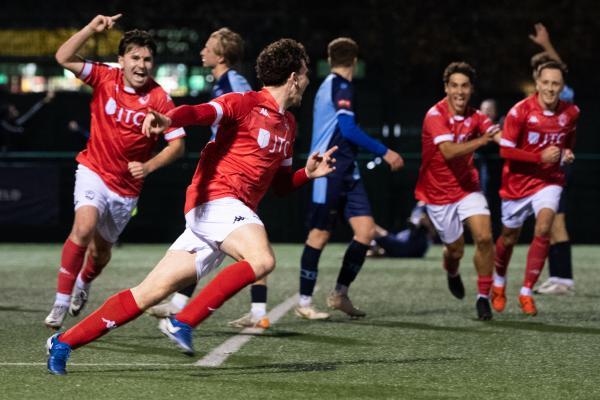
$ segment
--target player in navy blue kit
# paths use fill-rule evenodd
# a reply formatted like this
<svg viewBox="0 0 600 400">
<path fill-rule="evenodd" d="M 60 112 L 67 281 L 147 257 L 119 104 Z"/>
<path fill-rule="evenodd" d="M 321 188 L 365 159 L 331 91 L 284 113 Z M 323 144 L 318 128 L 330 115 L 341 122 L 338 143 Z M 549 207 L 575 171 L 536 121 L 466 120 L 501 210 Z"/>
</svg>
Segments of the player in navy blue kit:
<svg viewBox="0 0 600 400">
<path fill-rule="evenodd" d="M 321 85 L 315 99 L 313 114 L 313 133 L 310 153 L 338 145 L 335 155 L 336 161 L 336 171 L 325 179 L 314 180 L 309 221 L 310 229 L 301 259 L 300 280 L 300 299 L 295 311 L 298 316 L 307 319 L 325 319 L 329 317 L 328 313 L 318 311 L 312 304 L 312 297 L 318 273 L 318 264 L 321 252 L 327 243 L 338 216 L 343 216 L 350 224 L 354 233 L 353 239 L 346 251 L 335 288 L 327 298 L 327 303 L 329 307 L 342 311 L 352 317 L 364 317 L 366 313 L 354 307 L 348 296 L 348 288 L 360 271 L 370 244 L 375 235 L 375 223 L 371 215 L 370 204 L 357 167 L 356 158 L 359 148 L 383 157 L 393 171 L 400 169 L 404 163 L 400 155 L 380 142 L 371 138 L 357 126 L 354 115 L 354 92 L 352 80 L 357 61 L 358 47 L 354 40 L 342 37 L 333 40 L 328 46 L 328 61 L 332 71 Z"/>
<path fill-rule="evenodd" d="M 243 57 L 244 42 L 240 35 L 225 27 L 217 30 L 210 35 L 204 47 L 200 53 L 204 67 L 209 67 L 214 78 L 215 82 L 211 90 L 211 97 L 216 98 L 224 94 L 232 92 L 244 92 L 253 90 L 246 79 L 233 68 Z M 148 313 L 159 318 L 164 318 L 177 313 L 187 304 L 197 285 L 194 284 L 177 292 L 168 303 L 164 303 L 149 309 Z M 267 292 L 265 283 L 261 280 L 251 287 L 252 303 L 259 303 L 253 307 L 263 311 L 259 319 L 261 324 L 268 326 L 268 320 L 263 320 L 265 313 Z M 212 133 L 211 140 L 215 139 L 218 125 L 211 126 Z"/>
</svg>

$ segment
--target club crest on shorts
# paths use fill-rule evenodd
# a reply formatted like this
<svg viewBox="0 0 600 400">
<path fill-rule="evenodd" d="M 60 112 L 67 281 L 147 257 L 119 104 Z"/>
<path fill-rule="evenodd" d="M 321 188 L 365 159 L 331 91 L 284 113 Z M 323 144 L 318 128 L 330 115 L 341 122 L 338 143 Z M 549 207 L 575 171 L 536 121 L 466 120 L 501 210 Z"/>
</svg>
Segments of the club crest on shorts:
<svg viewBox="0 0 600 400">
<path fill-rule="evenodd" d="M 540 133 L 536 132 L 529 132 L 528 135 L 528 140 L 529 144 L 538 144 L 540 139 Z"/>
<path fill-rule="evenodd" d="M 86 191 L 85 192 L 85 197 L 90 200 L 94 199 L 95 195 L 94 191 L 88 190 Z"/>
<path fill-rule="evenodd" d="M 259 128 L 259 130 L 257 138 L 257 142 L 260 147 L 260 148 L 264 148 L 268 146 L 269 141 L 270 137 L 270 132 L 262 128 Z"/>
</svg>

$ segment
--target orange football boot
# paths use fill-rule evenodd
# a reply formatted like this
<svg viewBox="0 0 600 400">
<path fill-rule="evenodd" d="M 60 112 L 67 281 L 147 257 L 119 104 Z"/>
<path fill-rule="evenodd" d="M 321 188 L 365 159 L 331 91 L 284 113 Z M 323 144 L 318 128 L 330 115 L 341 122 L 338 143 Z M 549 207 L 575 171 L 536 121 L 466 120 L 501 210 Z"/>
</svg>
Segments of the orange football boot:
<svg viewBox="0 0 600 400">
<path fill-rule="evenodd" d="M 537 309 L 535 303 L 535 302 L 532 296 L 520 295 L 519 296 L 519 301 L 521 308 L 523 312 L 524 313 L 531 316 L 535 316 L 537 313 Z"/>
<path fill-rule="evenodd" d="M 505 309 L 506 303 L 506 297 L 505 293 L 506 287 L 504 286 L 498 286 L 492 285 L 491 296 L 491 301 L 493 309 L 497 312 L 501 312 Z"/>
</svg>

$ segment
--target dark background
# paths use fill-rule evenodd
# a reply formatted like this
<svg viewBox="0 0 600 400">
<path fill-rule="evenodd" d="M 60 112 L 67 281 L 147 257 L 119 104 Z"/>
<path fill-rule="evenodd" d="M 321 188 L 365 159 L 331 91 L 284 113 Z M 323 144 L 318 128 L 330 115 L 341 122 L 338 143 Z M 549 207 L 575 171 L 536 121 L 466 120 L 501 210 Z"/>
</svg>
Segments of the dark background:
<svg viewBox="0 0 600 400">
<path fill-rule="evenodd" d="M 257 89 L 253 60 L 263 46 L 281 37 L 292 37 L 304 43 L 312 61 L 311 84 L 307 90 L 302 107 L 294 111 L 299 121 L 298 166 L 303 164 L 302 155 L 309 150 L 312 100 L 320 82 L 316 74 L 316 61 L 326 58 L 326 44 L 337 36 L 350 36 L 358 41 L 366 68 L 365 78 L 356 80 L 356 108 L 358 121 L 368 132 L 404 155 L 408 165 L 402 172 L 391 174 L 384 164 L 363 172 L 378 223 L 393 230 L 401 228 L 414 202 L 413 191 L 420 161 L 420 131 L 422 118 L 429 107 L 443 97 L 442 71 L 450 61 L 464 60 L 472 64 L 479 72 L 473 106 L 488 97 L 497 98 L 501 114 L 524 96 L 522 86 L 531 80 L 529 58 L 541 49 L 527 38 L 536 22 L 543 22 L 549 30 L 554 45 L 569 68 L 568 82 L 575 90 L 575 100 L 582 110 L 576 149 L 578 160 L 575 164 L 569 199 L 569 228 L 575 243 L 598 243 L 600 236 L 597 205 L 600 201 L 600 140 L 595 128 L 600 124 L 600 108 L 597 39 L 600 35 L 600 7 L 596 1 L 535 1 L 521 2 L 439 1 L 283 2 L 249 1 L 244 2 L 158 1 L 105 1 L 100 5 L 93 2 L 23 1 L 4 4 L 0 19 L 0 29 L 81 28 L 98 13 L 109 14 L 124 13 L 117 28 L 124 30 L 135 28 L 149 29 L 164 43 L 169 41 L 187 44 L 178 50 L 162 45 L 157 62 L 179 62 L 200 66 L 199 52 L 209 34 L 220 27 L 227 26 L 241 34 L 246 39 L 246 58 L 238 68 Z M 86 126 L 89 122 L 89 94 L 62 92 L 26 125 L 27 132 L 13 143 L 13 151 L 0 155 L 0 165 L 7 166 L 18 163 L 45 167 L 59 176 L 59 217 L 57 223 L 40 226 L 0 225 L 0 240 L 47 241 L 64 240 L 72 220 L 72 196 L 75 152 L 82 148 L 85 141 L 66 129 L 67 121 L 74 119 Z M 122 236 L 123 241 L 173 241 L 182 228 L 184 191 L 193 172 L 199 151 L 208 136 L 207 130 L 192 127 L 188 131 L 187 158 L 148 177 L 139 205 L 139 215 L 134 217 Z M 302 241 L 304 236 L 303 214 L 309 190 L 303 190 L 290 198 L 280 200 L 269 194 L 261 206 L 260 212 L 273 241 Z M 499 227 L 498 196 L 501 163 L 492 147 L 490 164 L 491 180 L 488 196 L 494 215 L 494 229 Z M 43 94 L 16 95 L 3 92 L 1 100 L 13 102 L 22 111 L 41 98 Z M 21 58 L 0 58 L 0 62 L 32 61 L 54 69 L 58 67 L 51 56 Z M 401 124 L 401 138 L 381 138 L 383 124 Z M 207 95 L 175 99 L 177 104 L 196 103 L 207 100 Z M 165 29 L 188 29 L 184 36 L 169 38 Z M 342 227 L 337 237 L 346 240 L 348 231 Z M 37 153 L 33 156 L 25 151 L 45 152 L 44 159 Z M 372 158 L 364 154 L 361 167 Z"/>
</svg>

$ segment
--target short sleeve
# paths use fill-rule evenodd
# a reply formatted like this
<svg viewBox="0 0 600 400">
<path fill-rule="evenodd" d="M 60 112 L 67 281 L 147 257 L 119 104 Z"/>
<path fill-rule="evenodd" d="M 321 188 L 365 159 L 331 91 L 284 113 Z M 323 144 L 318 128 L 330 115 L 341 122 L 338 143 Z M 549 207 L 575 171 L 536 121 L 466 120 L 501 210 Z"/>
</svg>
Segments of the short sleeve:
<svg viewBox="0 0 600 400">
<path fill-rule="evenodd" d="M 504 121 L 500 146 L 505 147 L 509 147 L 513 148 L 517 147 L 523 124 L 525 117 L 525 112 L 516 105 L 509 112 L 506 117 Z"/>
<path fill-rule="evenodd" d="M 103 82 L 111 78 L 117 72 L 116 68 L 107 65 L 102 63 L 89 61 L 86 60 L 81 71 L 77 76 L 81 80 L 85 83 L 94 88 L 101 84 Z"/>
<path fill-rule="evenodd" d="M 336 111 L 344 110 L 353 113 L 353 88 L 351 84 L 338 78 L 334 80 L 332 87 L 332 100 L 334 107 Z"/>
<path fill-rule="evenodd" d="M 478 130 L 480 135 L 488 134 L 489 133 L 499 129 L 498 125 L 494 123 L 491 119 L 480 111 L 476 112 L 478 124 Z"/>
<path fill-rule="evenodd" d="M 443 142 L 450 141 L 454 141 L 454 135 L 452 132 L 448 122 L 437 109 L 433 108 L 426 114 L 423 124 L 423 131 L 428 133 L 432 138 L 434 144 L 437 145 Z"/>
</svg>

